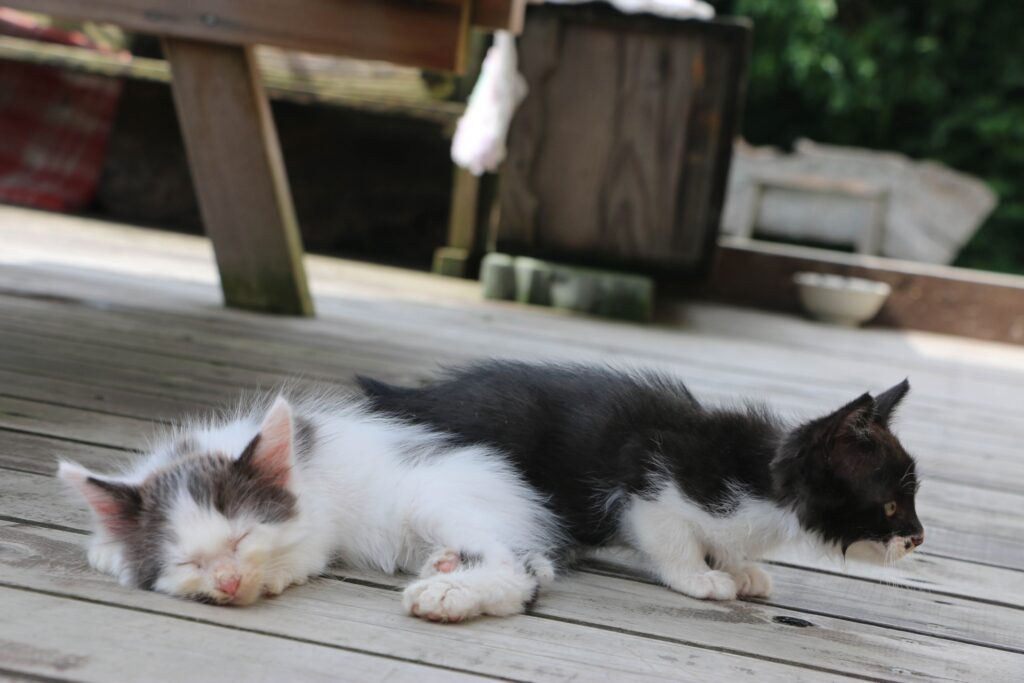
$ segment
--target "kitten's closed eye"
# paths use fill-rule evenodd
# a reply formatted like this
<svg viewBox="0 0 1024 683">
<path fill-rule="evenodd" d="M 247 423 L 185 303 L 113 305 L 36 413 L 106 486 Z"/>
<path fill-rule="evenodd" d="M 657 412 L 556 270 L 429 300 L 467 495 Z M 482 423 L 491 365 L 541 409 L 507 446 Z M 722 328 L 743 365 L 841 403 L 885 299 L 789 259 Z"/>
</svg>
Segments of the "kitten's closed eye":
<svg viewBox="0 0 1024 683">
<path fill-rule="evenodd" d="M 250 535 L 251 531 L 248 531 L 236 538 L 231 542 L 231 548 L 233 551 L 237 551 L 241 543 Z"/>
</svg>

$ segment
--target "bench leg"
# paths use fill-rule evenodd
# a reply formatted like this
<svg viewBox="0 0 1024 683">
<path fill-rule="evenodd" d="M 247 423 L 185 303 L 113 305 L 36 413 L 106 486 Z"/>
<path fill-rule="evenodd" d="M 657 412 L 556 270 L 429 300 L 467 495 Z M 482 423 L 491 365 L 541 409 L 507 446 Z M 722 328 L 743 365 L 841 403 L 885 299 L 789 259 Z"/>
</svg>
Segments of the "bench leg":
<svg viewBox="0 0 1024 683">
<path fill-rule="evenodd" d="M 213 244 L 226 305 L 266 312 L 299 315 L 314 315 L 302 260 L 302 245 L 274 124 L 251 48 L 166 38 L 162 44 L 171 67 L 174 98 L 205 228 Z"/>
<path fill-rule="evenodd" d="M 476 277 L 480 259 L 489 246 L 491 217 L 497 190 L 497 175 L 490 173 L 478 177 L 466 170 L 456 167 L 452 192 L 447 245 L 436 250 L 434 256 L 433 271 L 438 274 L 467 278 Z"/>
</svg>

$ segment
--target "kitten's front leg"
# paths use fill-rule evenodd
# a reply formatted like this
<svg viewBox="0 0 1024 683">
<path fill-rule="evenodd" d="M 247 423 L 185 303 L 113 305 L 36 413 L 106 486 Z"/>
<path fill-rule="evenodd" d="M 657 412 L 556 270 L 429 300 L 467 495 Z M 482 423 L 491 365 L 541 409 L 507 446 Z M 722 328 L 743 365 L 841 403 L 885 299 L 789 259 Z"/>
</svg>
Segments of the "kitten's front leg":
<svg viewBox="0 0 1024 683">
<path fill-rule="evenodd" d="M 307 583 L 309 577 L 302 575 L 294 575 L 285 571 L 279 571 L 272 573 L 264 579 L 263 594 L 267 596 L 277 596 L 287 588 L 293 585 L 302 585 Z"/>
<path fill-rule="evenodd" d="M 113 539 L 106 533 L 101 531 L 94 534 L 90 542 L 87 555 L 90 566 L 98 571 L 115 577 L 123 585 L 130 585 L 130 577 L 124 560 L 122 543 Z"/>
<path fill-rule="evenodd" d="M 267 596 L 277 596 L 287 588 L 291 586 L 297 586 L 306 584 L 312 578 L 323 574 L 326 570 L 328 563 L 326 559 L 320 562 L 308 561 L 297 561 L 290 564 L 287 562 L 265 573 L 263 581 L 263 594 Z"/>
<path fill-rule="evenodd" d="M 272 558 L 269 550 L 258 549 L 255 553 L 251 553 L 247 559 L 254 565 L 262 568 L 262 593 L 266 596 L 276 596 L 292 585 L 303 585 L 312 577 L 322 574 L 326 570 L 328 562 L 326 556 L 308 549 L 304 550 L 300 553 L 282 555 Z"/>
<path fill-rule="evenodd" d="M 768 597 L 773 589 L 773 583 L 769 574 L 759 566 L 754 564 L 726 566 L 724 570 L 732 576 L 737 588 L 737 596 L 760 597 Z"/>
<path fill-rule="evenodd" d="M 673 513 L 671 502 L 660 497 L 654 500 L 635 499 L 623 517 L 623 528 L 635 547 L 649 558 L 655 571 L 664 584 L 673 590 L 698 599 L 729 600 L 737 597 L 737 584 L 733 577 L 725 571 L 711 570 L 705 559 L 705 550 L 694 528 L 686 521 Z"/>
</svg>

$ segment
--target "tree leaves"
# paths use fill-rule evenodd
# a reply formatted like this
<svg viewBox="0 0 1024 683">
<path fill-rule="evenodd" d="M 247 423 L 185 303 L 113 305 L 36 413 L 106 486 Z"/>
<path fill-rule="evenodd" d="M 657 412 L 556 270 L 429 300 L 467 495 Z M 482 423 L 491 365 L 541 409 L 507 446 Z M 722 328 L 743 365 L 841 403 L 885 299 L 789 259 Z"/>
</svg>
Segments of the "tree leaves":
<svg viewBox="0 0 1024 683">
<path fill-rule="evenodd" d="M 744 127 L 745 138 L 754 143 L 789 147 L 799 136 L 830 143 L 900 151 L 913 157 L 936 159 L 986 180 L 1000 194 L 1001 204 L 962 252 L 956 265 L 1024 273 L 1024 70 L 1024 50 L 1020 45 L 1024 21 L 1024 4 L 1016 0 L 904 0 L 895 3 L 890 0 L 722 0 L 716 3 L 719 13 L 749 16 L 756 24 Z"/>
</svg>

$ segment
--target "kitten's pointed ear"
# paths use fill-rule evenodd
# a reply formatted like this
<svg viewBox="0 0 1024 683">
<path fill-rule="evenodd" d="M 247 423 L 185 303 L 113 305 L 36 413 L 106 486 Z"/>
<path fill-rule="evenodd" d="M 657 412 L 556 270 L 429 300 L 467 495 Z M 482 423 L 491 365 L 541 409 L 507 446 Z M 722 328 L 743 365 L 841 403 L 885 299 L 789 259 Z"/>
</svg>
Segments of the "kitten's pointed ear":
<svg viewBox="0 0 1024 683">
<path fill-rule="evenodd" d="M 865 393 L 860 396 L 833 413 L 830 418 L 837 427 L 838 432 L 858 434 L 863 432 L 869 424 L 875 413 L 876 407 L 876 401 L 869 393 Z"/>
<path fill-rule="evenodd" d="M 259 432 L 249 444 L 237 461 L 240 466 L 251 468 L 261 477 L 269 480 L 276 485 L 286 487 L 290 484 L 294 447 L 292 410 L 284 396 L 278 396 L 264 419 Z"/>
<path fill-rule="evenodd" d="M 78 464 L 67 461 L 61 461 L 58 470 L 58 477 L 75 488 L 88 503 L 105 529 L 115 536 L 121 536 L 135 529 L 137 525 L 142 505 L 142 498 L 138 487 L 98 476 Z"/>
<path fill-rule="evenodd" d="M 894 412 L 899 404 L 909 391 L 910 387 L 908 379 L 904 380 L 876 397 L 875 401 L 876 405 L 874 419 L 881 425 L 888 427 L 891 421 Z"/>
</svg>

